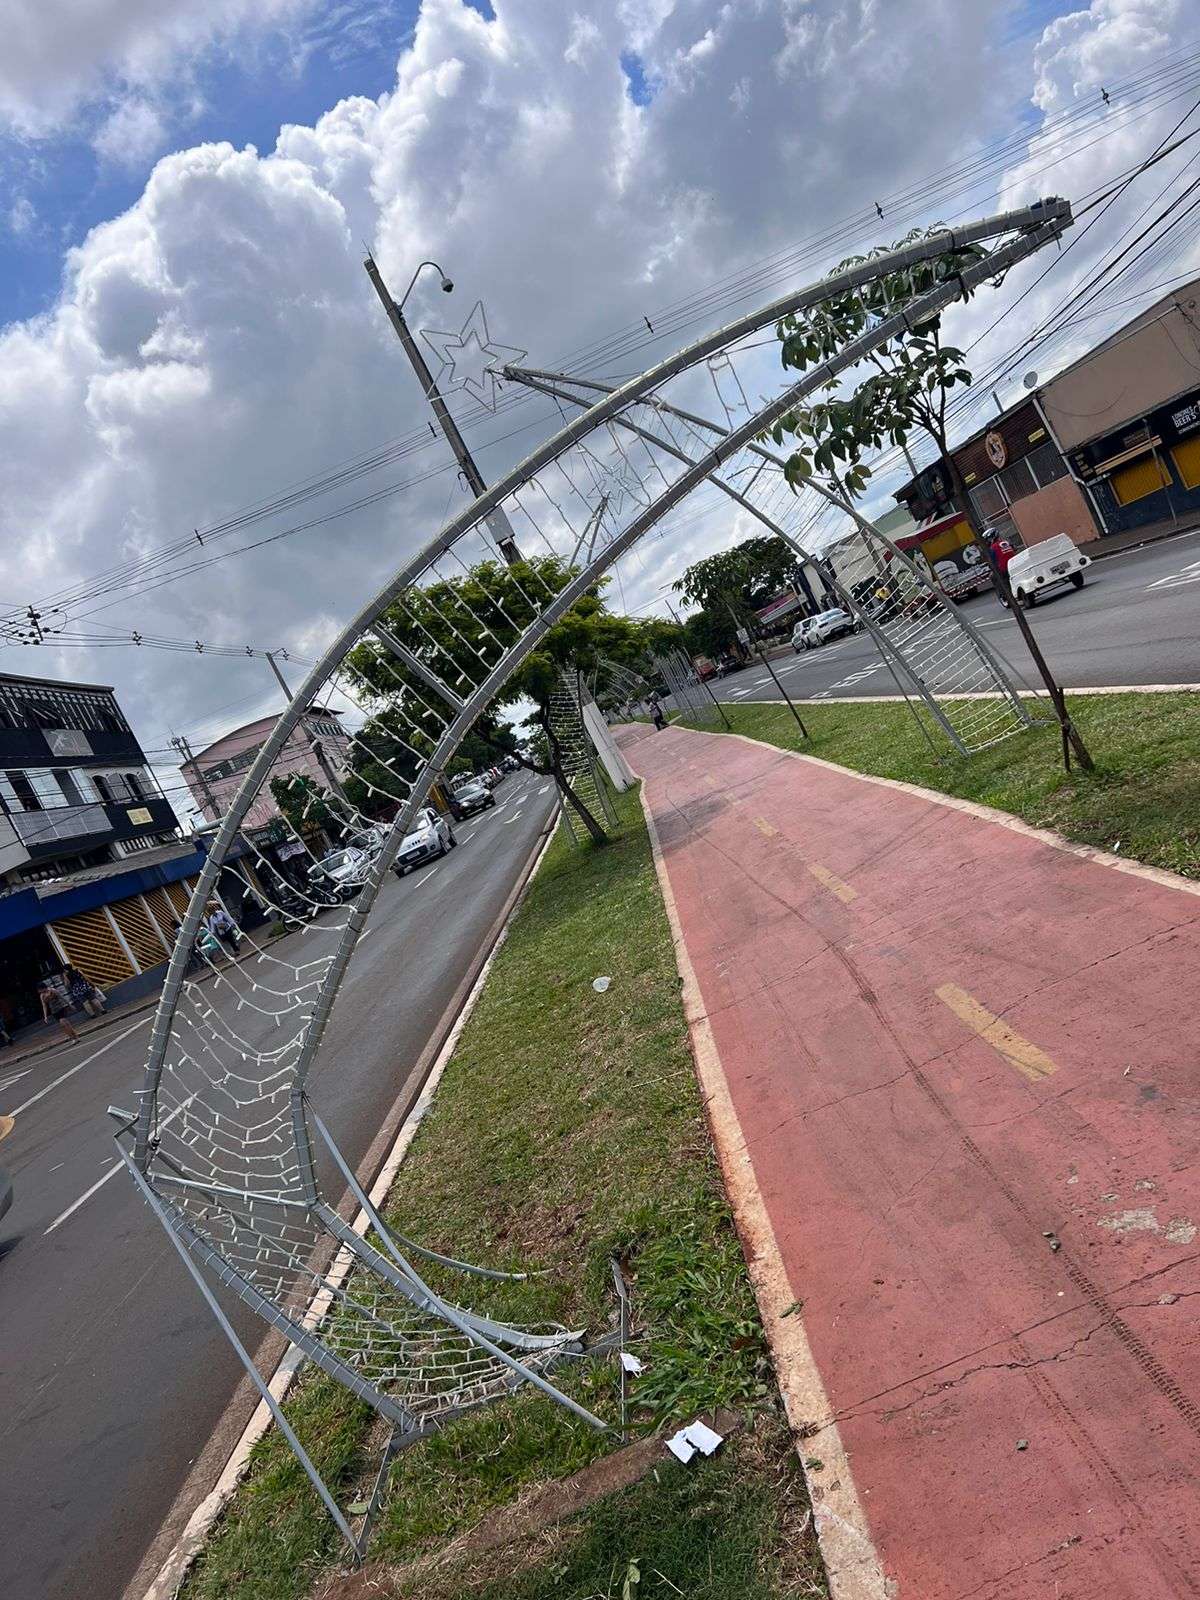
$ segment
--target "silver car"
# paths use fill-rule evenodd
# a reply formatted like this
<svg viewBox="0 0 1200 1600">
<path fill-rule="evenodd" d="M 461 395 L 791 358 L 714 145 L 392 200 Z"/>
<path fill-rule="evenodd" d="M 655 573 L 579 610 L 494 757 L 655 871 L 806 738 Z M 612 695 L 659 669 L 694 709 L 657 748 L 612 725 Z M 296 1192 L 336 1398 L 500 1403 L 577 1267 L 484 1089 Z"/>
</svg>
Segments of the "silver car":
<svg viewBox="0 0 1200 1600">
<path fill-rule="evenodd" d="M 412 830 L 404 837 L 391 870 L 401 877 L 411 869 L 428 861 L 442 857 L 457 844 L 449 818 L 430 807 L 417 812 Z"/>
</svg>

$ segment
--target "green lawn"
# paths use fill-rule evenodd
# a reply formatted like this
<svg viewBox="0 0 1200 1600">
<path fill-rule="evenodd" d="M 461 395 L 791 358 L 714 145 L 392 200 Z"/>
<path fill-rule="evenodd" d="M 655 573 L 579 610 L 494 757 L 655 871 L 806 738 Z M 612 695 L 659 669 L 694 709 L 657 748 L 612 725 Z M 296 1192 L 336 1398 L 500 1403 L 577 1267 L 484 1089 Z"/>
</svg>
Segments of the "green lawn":
<svg viewBox="0 0 1200 1600">
<path fill-rule="evenodd" d="M 1054 829 L 1066 836 L 1193 877 L 1200 877 L 1200 694 L 1180 693 L 1067 696 L 1072 716 L 1083 734 L 1097 767 L 1093 773 L 1063 771 L 1058 725 L 1037 727 L 973 756 L 934 756 L 905 704 L 803 704 L 800 709 L 811 738 L 805 742 L 785 705 L 744 703 L 724 706 L 734 731 L 786 749 L 797 749 L 860 771 L 910 782 L 1006 810 L 1037 826 Z"/>
<path fill-rule="evenodd" d="M 648 1369 L 632 1388 L 633 1426 L 641 1431 L 720 1405 L 764 1412 L 756 1429 L 696 1471 L 665 1462 L 653 1477 L 584 1513 L 523 1565 L 519 1581 L 508 1566 L 420 1584 L 418 1593 L 579 1600 L 622 1593 L 630 1559 L 640 1564 L 635 1596 L 825 1594 L 794 1451 L 774 1409 L 774 1389 L 757 1315 L 706 1130 L 688 1047 L 671 941 L 636 794 L 618 799 L 621 832 L 606 849 L 577 850 L 559 834 L 530 889 L 398 1180 L 388 1211 L 402 1232 L 467 1259 L 546 1269 L 529 1284 L 496 1286 L 485 1304 L 523 1321 L 546 1318 L 601 1332 L 611 1326 L 615 1302 L 608 1261 L 617 1254 L 633 1278 L 638 1352 Z M 395 1564 L 438 1545 L 529 1486 L 564 1476 L 615 1445 L 539 1397 L 528 1394 L 477 1413 L 400 1457 L 371 1551 L 372 1559 Z M 188 1600 L 292 1600 L 341 1558 L 338 1544 L 304 1477 L 279 1439 L 271 1434 L 184 1589 Z M 355 1500 L 365 1482 L 372 1417 L 338 1387 L 316 1374 L 293 1391 L 288 1413 L 344 1503 Z M 576 1368 L 560 1381 L 606 1418 L 616 1419 L 615 1368 L 607 1363 Z M 601 974 L 612 980 L 604 994 L 591 987 Z"/>
</svg>

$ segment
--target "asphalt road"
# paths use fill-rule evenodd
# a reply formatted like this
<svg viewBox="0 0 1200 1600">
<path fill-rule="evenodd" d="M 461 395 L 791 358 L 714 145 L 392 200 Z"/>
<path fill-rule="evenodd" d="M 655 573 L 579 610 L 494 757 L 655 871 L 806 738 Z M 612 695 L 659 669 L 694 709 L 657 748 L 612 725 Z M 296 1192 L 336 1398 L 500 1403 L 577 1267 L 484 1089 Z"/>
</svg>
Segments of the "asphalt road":
<svg viewBox="0 0 1200 1600">
<path fill-rule="evenodd" d="M 112 1600 L 121 1595 L 238 1386 L 243 1369 L 217 1329 L 168 1240 L 115 1164 L 107 1104 L 130 1105 L 130 1089 L 140 1078 L 151 1012 L 76 1044 L 0 1070 L 0 1111 L 18 1112 L 16 1126 L 0 1152 L 15 1181 L 16 1201 L 0 1228 L 0 1595 L 22 1600 Z M 553 803 L 547 781 L 518 773 L 502 783 L 496 809 L 457 826 L 459 849 L 400 881 L 389 875 L 351 965 L 312 1078 L 313 1100 L 353 1166 L 361 1161 L 520 874 Z M 253 1350 L 263 1330 L 252 1316 L 234 1318 Z M 272 948 L 283 955 L 302 932 Z"/>
<path fill-rule="evenodd" d="M 1029 614 L 1035 635 L 1052 669 L 1066 688 L 1125 686 L 1141 684 L 1200 683 L 1200 534 L 1199 530 L 1098 561 L 1087 572 L 1084 589 L 1062 588 L 1036 605 Z M 784 656 L 770 663 L 789 693 L 799 699 L 897 694 L 897 686 L 869 635 L 857 635 L 803 653 Z M 1042 685 L 1014 622 L 990 593 L 967 600 L 960 610 L 997 652 L 1013 666 L 1016 684 Z M 751 666 L 712 685 L 719 700 L 777 700 L 780 692 L 764 667 Z"/>
</svg>

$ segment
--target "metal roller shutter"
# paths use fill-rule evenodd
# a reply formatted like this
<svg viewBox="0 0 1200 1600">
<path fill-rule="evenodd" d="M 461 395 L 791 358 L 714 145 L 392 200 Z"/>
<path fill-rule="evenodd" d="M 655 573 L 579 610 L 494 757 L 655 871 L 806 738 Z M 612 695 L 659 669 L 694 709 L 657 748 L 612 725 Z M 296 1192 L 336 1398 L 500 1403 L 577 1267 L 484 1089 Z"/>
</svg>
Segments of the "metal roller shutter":
<svg viewBox="0 0 1200 1600">
<path fill-rule="evenodd" d="M 1187 440 L 1180 442 L 1172 448 L 1171 453 L 1176 469 L 1184 486 L 1190 490 L 1200 487 L 1200 433 Z"/>
<path fill-rule="evenodd" d="M 1167 486 L 1171 480 L 1156 456 L 1148 455 L 1113 472 L 1110 481 L 1112 491 L 1119 504 L 1126 505 L 1145 497 Z"/>
</svg>

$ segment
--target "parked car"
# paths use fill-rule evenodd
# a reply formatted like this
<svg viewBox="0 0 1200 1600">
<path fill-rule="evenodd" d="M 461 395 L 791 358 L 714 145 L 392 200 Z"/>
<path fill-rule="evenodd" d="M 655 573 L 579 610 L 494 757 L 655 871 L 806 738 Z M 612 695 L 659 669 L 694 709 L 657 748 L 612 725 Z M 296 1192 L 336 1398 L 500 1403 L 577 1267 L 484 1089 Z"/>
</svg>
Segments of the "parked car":
<svg viewBox="0 0 1200 1600">
<path fill-rule="evenodd" d="M 1068 583 L 1077 588 L 1083 588 L 1085 570 L 1091 563 L 1091 559 L 1080 551 L 1070 536 L 1064 533 L 1039 542 L 1015 554 L 1008 563 L 1007 574 L 1014 596 L 1019 604 L 1026 608 L 1030 607 L 1050 589 Z"/>
<path fill-rule="evenodd" d="M 310 869 L 309 878 L 317 899 L 332 895 L 331 904 L 353 898 L 363 889 L 371 864 L 371 858 L 366 851 L 348 845 L 333 851 Z"/>
<path fill-rule="evenodd" d="M 447 817 L 432 808 L 425 808 L 417 813 L 412 830 L 404 837 L 391 870 L 399 877 L 404 876 L 409 870 L 428 861 L 442 857 L 457 844 L 450 821 Z"/>
<path fill-rule="evenodd" d="M 855 624 L 850 614 L 840 607 L 830 609 L 804 619 L 794 627 L 791 641 L 793 649 L 798 653 L 803 650 L 814 648 L 830 640 L 854 632 Z"/>
<path fill-rule="evenodd" d="M 473 778 L 465 781 L 460 781 L 453 786 L 450 796 L 451 809 L 456 819 L 463 819 L 496 805 L 496 798 L 487 785 L 478 779 Z"/>
</svg>

